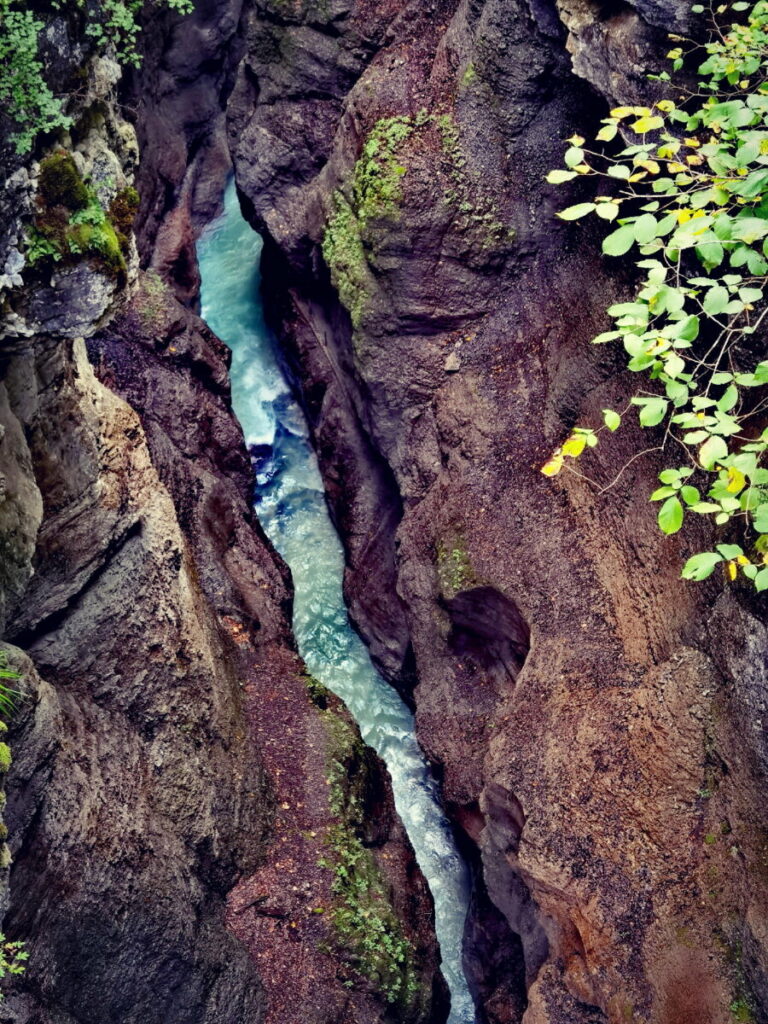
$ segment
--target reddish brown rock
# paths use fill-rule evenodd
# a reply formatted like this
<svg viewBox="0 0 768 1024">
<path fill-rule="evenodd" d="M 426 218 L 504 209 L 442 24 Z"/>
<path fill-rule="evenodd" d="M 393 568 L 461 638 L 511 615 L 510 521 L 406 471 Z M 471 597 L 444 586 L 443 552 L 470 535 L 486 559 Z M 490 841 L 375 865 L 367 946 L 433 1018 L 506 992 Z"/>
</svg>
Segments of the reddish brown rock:
<svg viewBox="0 0 768 1024">
<path fill-rule="evenodd" d="M 246 53 L 230 104 L 229 119 L 238 183 L 255 223 L 267 233 L 263 271 L 272 315 L 301 386 L 348 557 L 347 590 L 357 623 L 393 681 L 415 674 L 418 735 L 442 774 L 447 805 L 476 849 L 496 918 L 480 892 L 468 936 L 467 962 L 490 1021 L 560 1024 L 632 1021 L 727 1024 L 741 1000 L 762 1020 L 767 1013 L 763 789 L 766 638 L 762 598 L 679 581 L 680 565 L 704 538 L 690 532 L 664 540 L 646 500 L 659 469 L 654 453 L 628 463 L 642 441 L 632 426 L 598 451 L 592 470 L 599 480 L 618 483 L 605 495 L 574 476 L 549 482 L 538 469 L 575 421 L 598 423 L 602 407 L 622 407 L 629 385 L 610 352 L 588 350 L 588 338 L 606 326 L 605 308 L 626 286 L 620 269 L 603 260 L 588 229 L 558 224 L 553 211 L 569 200 L 544 184 L 544 174 L 561 160 L 562 138 L 598 119 L 610 102 L 637 98 L 644 89 L 640 66 L 681 13 L 671 7 L 562 10 L 570 38 L 550 10 L 490 0 L 475 4 L 416 5 L 381 8 L 376 27 L 365 4 L 345 5 L 328 43 L 323 22 L 298 4 L 285 12 L 269 5 L 246 22 Z M 389 199 L 367 207 L 354 167 L 366 144 L 390 117 L 407 117 L 411 132 L 391 150 L 400 169 Z M 347 209 L 336 252 L 320 243 L 337 210 Z M 603 100 L 573 76 L 572 66 L 603 93 Z M 377 569 L 366 559 L 370 544 L 379 552 Z M 367 175 L 387 176 L 386 161 Z M 304 154 L 322 153 L 319 167 Z"/>
</svg>

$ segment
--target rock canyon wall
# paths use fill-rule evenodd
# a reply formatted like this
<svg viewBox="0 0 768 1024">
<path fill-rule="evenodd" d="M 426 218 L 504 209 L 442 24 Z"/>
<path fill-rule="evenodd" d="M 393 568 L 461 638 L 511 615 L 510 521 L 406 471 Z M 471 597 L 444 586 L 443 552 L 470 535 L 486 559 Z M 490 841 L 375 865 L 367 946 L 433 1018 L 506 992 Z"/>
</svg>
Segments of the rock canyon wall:
<svg viewBox="0 0 768 1024">
<path fill-rule="evenodd" d="M 668 31 L 688 31 L 687 5 L 497 0 L 200 0 L 191 17 L 149 12 L 143 66 L 119 83 L 110 62 L 93 61 L 72 132 L 62 140 L 86 178 L 136 183 L 141 203 L 124 272 L 115 276 L 86 261 L 17 279 L 14 246 L 34 211 L 38 166 L 7 150 L 2 249 L 6 274 L 2 462 L 6 485 L 0 516 L 5 635 L 27 697 L 12 720 L 7 819 L 13 856 L 6 932 L 29 939 L 29 971 L 0 1014 L 30 1024 L 102 1024 L 106 1021 L 259 1022 L 443 1021 L 446 1012 L 427 895 L 396 817 L 381 766 L 352 741 L 342 751 L 291 644 L 289 578 L 249 511 L 250 465 L 229 405 L 226 352 L 196 316 L 195 237 L 215 210 L 231 167 L 248 217 L 264 237 L 265 302 L 313 431 L 332 513 L 346 547 L 349 612 L 379 667 L 415 708 L 418 728 L 476 880 L 464 951 L 468 975 L 487 1024 L 730 1024 L 735 1004 L 768 1021 L 768 823 L 763 796 L 768 760 L 764 723 L 768 642 L 763 601 L 712 581 L 696 587 L 679 581 L 679 568 L 700 537 L 660 538 L 647 498 L 658 470 L 653 454 L 630 464 L 606 502 L 578 478 L 548 482 L 537 469 L 574 424 L 624 403 L 629 383 L 611 354 L 586 344 L 606 323 L 605 308 L 630 285 L 623 265 L 602 259 L 590 230 L 554 219 L 564 196 L 543 182 L 569 134 L 592 129 L 611 105 L 650 96 L 646 72 L 662 66 Z M 421 970 L 418 997 L 395 1007 L 363 977 L 313 908 L 331 902 L 321 834 L 332 816 L 324 786 L 329 756 L 365 782 L 366 812 L 347 825 L 373 851 Z M 601 479 L 613 480 L 638 446 L 630 426 L 598 455 Z M 55 71 L 61 90 L 71 89 L 81 51 L 64 47 Z M 49 35 L 67 39 L 67 20 L 53 18 Z"/>
</svg>

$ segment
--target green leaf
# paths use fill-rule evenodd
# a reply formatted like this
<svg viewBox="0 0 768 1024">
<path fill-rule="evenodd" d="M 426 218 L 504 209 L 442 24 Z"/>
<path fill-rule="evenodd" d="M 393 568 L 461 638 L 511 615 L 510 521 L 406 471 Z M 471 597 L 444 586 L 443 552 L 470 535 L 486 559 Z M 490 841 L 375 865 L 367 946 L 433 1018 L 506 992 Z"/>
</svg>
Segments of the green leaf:
<svg viewBox="0 0 768 1024">
<path fill-rule="evenodd" d="M 717 407 L 723 412 L 729 412 L 738 403 L 739 397 L 739 391 L 732 383 L 725 391 L 717 403 Z"/>
<path fill-rule="evenodd" d="M 612 141 L 615 137 L 618 131 L 618 126 L 615 124 L 607 124 L 601 128 L 595 137 L 599 141 Z"/>
<path fill-rule="evenodd" d="M 731 560 L 743 555 L 744 553 L 742 549 L 739 545 L 731 544 L 716 544 L 716 550 L 722 555 L 724 559 Z"/>
<path fill-rule="evenodd" d="M 642 426 L 647 427 L 651 427 L 660 423 L 666 414 L 669 404 L 669 400 L 659 397 L 644 399 L 633 399 L 633 404 L 639 404 L 642 406 L 639 414 L 639 420 Z"/>
<path fill-rule="evenodd" d="M 697 316 L 692 315 L 680 322 L 680 326 L 676 329 L 676 336 L 681 339 L 687 341 L 694 341 L 698 337 L 700 326 L 700 321 Z"/>
<path fill-rule="evenodd" d="M 649 501 L 656 501 L 663 500 L 677 493 L 677 489 L 673 486 L 665 485 L 655 490 L 650 496 Z"/>
<path fill-rule="evenodd" d="M 704 469 L 709 470 L 714 469 L 716 463 L 726 458 L 728 454 L 728 449 L 725 441 L 720 436 L 712 436 L 703 444 L 699 450 L 699 460 Z"/>
<path fill-rule="evenodd" d="M 768 589 L 768 567 L 760 570 L 754 580 L 755 587 L 758 592 L 761 592 Z"/>
<path fill-rule="evenodd" d="M 607 409 L 602 409 L 605 426 L 612 432 L 616 431 L 620 425 L 621 421 L 621 416 L 613 410 Z"/>
<path fill-rule="evenodd" d="M 638 217 L 634 223 L 634 235 L 638 243 L 643 244 L 649 242 L 656 237 L 658 222 L 655 216 L 649 212 Z"/>
<path fill-rule="evenodd" d="M 578 147 L 570 147 L 565 154 L 564 161 L 569 168 L 575 167 L 582 163 L 584 159 L 584 150 Z"/>
<path fill-rule="evenodd" d="M 612 177 L 623 180 L 627 180 L 630 176 L 631 172 L 629 168 L 620 164 L 610 165 L 607 170 L 607 174 Z"/>
<path fill-rule="evenodd" d="M 594 210 L 596 203 L 587 202 L 574 205 L 559 212 L 557 216 L 564 220 L 569 221 L 581 218 Z"/>
<path fill-rule="evenodd" d="M 596 214 L 601 218 L 608 221 L 612 221 L 616 219 L 620 211 L 619 207 L 616 203 L 606 202 L 596 204 Z"/>
<path fill-rule="evenodd" d="M 607 236 L 603 241 L 602 246 L 602 250 L 605 254 L 613 256 L 619 256 L 623 255 L 631 248 L 635 241 L 634 225 L 628 224 L 621 227 Z"/>
<path fill-rule="evenodd" d="M 715 552 L 702 552 L 688 559 L 682 571 L 682 578 L 697 581 L 702 581 L 711 575 L 717 565 L 723 561 L 723 557 Z"/>
<path fill-rule="evenodd" d="M 728 290 L 724 287 L 720 285 L 716 285 L 708 290 L 705 296 L 702 304 L 705 312 L 710 315 L 716 315 L 722 312 L 728 304 L 730 298 Z"/>
<path fill-rule="evenodd" d="M 689 485 L 684 485 L 680 491 L 680 495 L 687 506 L 693 506 L 700 501 L 700 493 L 698 489 Z"/>
<path fill-rule="evenodd" d="M 750 244 L 759 239 L 765 237 L 768 233 L 768 221 L 754 217 L 740 217 L 733 221 L 733 237 L 734 237 Z"/>
<path fill-rule="evenodd" d="M 754 513 L 753 521 L 753 525 L 756 531 L 762 534 L 768 533 L 768 504 L 765 503 L 758 506 Z"/>
<path fill-rule="evenodd" d="M 609 342 L 622 336 L 622 331 L 609 331 L 607 332 L 603 332 L 592 339 L 592 344 L 601 344 Z"/>
<path fill-rule="evenodd" d="M 709 268 L 714 268 L 718 266 L 723 262 L 724 256 L 724 249 L 722 244 L 716 239 L 713 239 L 699 243 L 695 249 L 697 255 L 702 262 Z"/>
<path fill-rule="evenodd" d="M 685 361 L 677 355 L 673 353 L 665 357 L 664 362 L 664 368 L 666 373 L 672 378 L 677 377 L 685 371 Z"/>
<path fill-rule="evenodd" d="M 553 184 L 560 184 L 569 181 L 578 176 L 576 172 L 557 169 L 549 172 L 546 178 L 546 182 Z"/>
<path fill-rule="evenodd" d="M 664 533 L 668 535 L 674 534 L 681 528 L 684 517 L 684 512 L 683 507 L 677 497 L 669 497 L 660 508 L 658 515 L 658 522 L 659 526 Z"/>
</svg>

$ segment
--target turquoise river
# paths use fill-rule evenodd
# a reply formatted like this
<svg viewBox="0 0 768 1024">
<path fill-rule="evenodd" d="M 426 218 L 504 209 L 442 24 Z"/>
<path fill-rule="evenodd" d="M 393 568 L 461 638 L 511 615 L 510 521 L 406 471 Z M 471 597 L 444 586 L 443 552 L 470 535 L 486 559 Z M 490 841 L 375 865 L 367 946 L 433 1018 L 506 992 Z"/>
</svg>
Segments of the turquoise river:
<svg viewBox="0 0 768 1024">
<path fill-rule="evenodd" d="M 396 805 L 435 901 L 436 929 L 443 961 L 442 969 L 451 993 L 450 1024 L 474 1024 L 475 1014 L 461 966 L 462 935 L 469 897 L 468 872 L 457 851 L 422 753 L 416 741 L 413 716 L 390 685 L 376 671 L 361 640 L 349 624 L 342 592 L 343 550 L 328 513 L 321 478 L 302 411 L 294 399 L 280 364 L 274 338 L 264 324 L 260 293 L 261 240 L 242 217 L 233 183 L 226 189 L 224 214 L 209 226 L 198 243 L 203 318 L 232 351 L 232 402 L 254 460 L 256 472 L 255 509 L 266 533 L 291 569 L 295 590 L 293 624 L 298 648 L 310 672 L 348 704 L 365 740 L 383 758 L 391 776 Z"/>
</svg>

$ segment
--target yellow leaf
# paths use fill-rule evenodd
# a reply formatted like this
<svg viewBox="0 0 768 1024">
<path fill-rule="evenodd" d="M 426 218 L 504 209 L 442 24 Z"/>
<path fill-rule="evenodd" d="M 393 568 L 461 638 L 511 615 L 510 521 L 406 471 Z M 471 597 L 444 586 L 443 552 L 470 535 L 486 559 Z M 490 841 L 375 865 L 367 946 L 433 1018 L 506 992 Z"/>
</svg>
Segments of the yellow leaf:
<svg viewBox="0 0 768 1024">
<path fill-rule="evenodd" d="M 548 477 L 552 477 L 558 474 L 562 468 L 564 460 L 562 454 L 555 453 L 552 458 L 541 467 L 541 473 Z"/>
<path fill-rule="evenodd" d="M 667 113 L 676 108 L 673 101 L 669 100 L 662 100 L 656 103 L 656 107 L 663 112 Z"/>
<path fill-rule="evenodd" d="M 736 579 L 738 572 L 737 564 L 733 561 L 728 561 L 726 566 L 728 578 L 732 581 Z"/>
<path fill-rule="evenodd" d="M 617 135 L 617 127 L 614 121 L 600 129 L 596 136 L 596 140 L 609 142 Z"/>
<path fill-rule="evenodd" d="M 651 174 L 658 174 L 660 170 L 660 166 L 656 161 L 652 160 L 640 160 L 637 165 L 644 168 Z"/>
<path fill-rule="evenodd" d="M 622 119 L 631 115 L 634 113 L 634 108 L 625 106 L 615 108 L 610 111 L 611 116 L 617 118 Z"/>
<path fill-rule="evenodd" d="M 565 455 L 576 458 L 582 453 L 586 445 L 586 441 L 583 435 L 574 434 L 567 439 L 563 445 L 561 450 L 563 455 Z"/>
<path fill-rule="evenodd" d="M 676 161 L 671 161 L 668 165 L 668 170 L 671 172 L 681 172 L 686 170 L 685 165 Z"/>
<path fill-rule="evenodd" d="M 703 158 L 697 155 L 689 155 L 685 158 L 687 163 L 692 166 L 697 166 L 703 164 Z"/>
<path fill-rule="evenodd" d="M 701 146 L 701 141 L 694 137 L 685 137 L 683 141 L 688 147 L 693 148 L 697 148 Z"/>
<path fill-rule="evenodd" d="M 739 555 L 736 560 L 739 565 L 746 565 L 750 564 L 750 560 L 744 555 Z"/>
<path fill-rule="evenodd" d="M 657 116 L 642 116 L 636 121 L 632 123 L 631 127 L 634 132 L 641 134 L 660 129 L 664 126 L 664 118 Z"/>
<path fill-rule="evenodd" d="M 647 177 L 647 172 L 643 171 L 632 175 L 627 179 L 630 182 L 635 182 L 643 180 Z"/>
<path fill-rule="evenodd" d="M 742 490 L 746 483 L 746 478 L 744 474 L 734 467 L 729 467 L 727 477 L 727 491 L 734 494 L 738 493 Z"/>
<path fill-rule="evenodd" d="M 584 163 L 577 165 L 571 169 L 580 174 L 589 174 L 592 170 L 588 164 Z"/>
<path fill-rule="evenodd" d="M 565 141 L 569 142 L 573 146 L 580 147 L 584 144 L 585 140 L 584 138 L 578 135 L 575 135 Z"/>
</svg>

